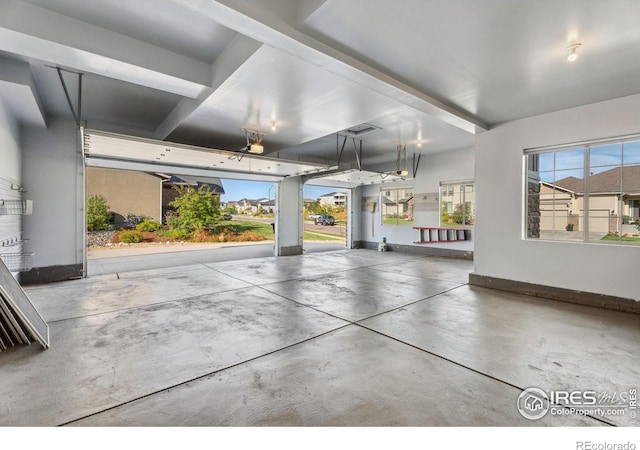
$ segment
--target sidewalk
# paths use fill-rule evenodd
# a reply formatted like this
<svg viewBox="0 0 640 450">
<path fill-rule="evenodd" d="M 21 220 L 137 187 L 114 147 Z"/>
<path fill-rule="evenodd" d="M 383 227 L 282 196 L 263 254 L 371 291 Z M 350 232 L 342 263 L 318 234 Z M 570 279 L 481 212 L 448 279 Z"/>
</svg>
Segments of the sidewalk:
<svg viewBox="0 0 640 450">
<path fill-rule="evenodd" d="M 187 242 L 177 243 L 173 242 L 166 244 L 161 243 L 149 245 L 150 244 L 141 245 L 119 246 L 114 245 L 110 247 L 92 248 L 88 249 L 87 256 L 89 260 L 93 259 L 110 258 L 128 256 L 136 256 L 140 255 L 201 250 L 209 250 L 232 247 L 258 245 L 269 245 L 273 247 L 274 243 L 273 239 L 268 241 L 248 242 L 201 243 L 191 243 Z"/>
<path fill-rule="evenodd" d="M 157 246 L 122 248 L 118 248 L 102 250 L 92 250 L 88 252 L 87 273 L 88 277 L 134 271 L 191 265 L 259 258 L 275 257 L 274 241 L 262 241 L 253 243 L 189 244 L 178 246 Z M 344 250 L 346 247 L 344 242 L 335 243 L 331 242 L 304 242 L 304 254 L 327 251 Z"/>
</svg>

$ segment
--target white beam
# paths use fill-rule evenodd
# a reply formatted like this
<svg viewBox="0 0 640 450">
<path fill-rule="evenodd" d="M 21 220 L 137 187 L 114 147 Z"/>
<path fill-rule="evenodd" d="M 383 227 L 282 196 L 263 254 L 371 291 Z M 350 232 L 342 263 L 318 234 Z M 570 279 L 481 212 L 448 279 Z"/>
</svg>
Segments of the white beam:
<svg viewBox="0 0 640 450">
<path fill-rule="evenodd" d="M 46 127 L 47 123 L 46 113 L 44 109 L 28 63 L 11 60 L 4 58 L 0 58 L 0 98 L 5 104 L 19 122 L 28 124 Z"/>
<path fill-rule="evenodd" d="M 13 0 L 3 0 L 0 6 L 0 50 L 47 62 L 64 67 L 71 67 L 79 71 L 93 73 L 193 98 L 197 98 L 210 84 L 210 68 L 209 64 L 100 28 L 42 8 Z"/>
<path fill-rule="evenodd" d="M 186 98 L 182 99 L 165 119 L 156 131 L 154 135 L 155 139 L 164 140 L 189 117 L 193 113 L 208 100 L 221 85 L 253 55 L 262 45 L 262 44 L 243 35 L 237 35 L 221 54 L 217 57 L 212 66 L 211 87 L 206 89 L 199 95 L 197 99 Z"/>
</svg>

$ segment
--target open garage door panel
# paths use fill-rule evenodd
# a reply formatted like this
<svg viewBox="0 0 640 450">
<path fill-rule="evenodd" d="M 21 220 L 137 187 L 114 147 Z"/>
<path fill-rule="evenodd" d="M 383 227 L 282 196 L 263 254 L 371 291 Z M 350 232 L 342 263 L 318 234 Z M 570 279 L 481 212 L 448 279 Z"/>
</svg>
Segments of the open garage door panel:
<svg viewBox="0 0 640 450">
<path fill-rule="evenodd" d="M 236 152 L 198 147 L 102 132 L 93 130 L 83 130 L 83 148 L 87 166 L 147 171 L 158 171 L 189 175 L 202 175 L 234 178 L 259 181 L 278 181 L 286 177 L 320 173 L 330 169 L 329 165 L 279 159 L 259 156 L 244 152 Z"/>
<path fill-rule="evenodd" d="M 379 184 L 406 181 L 406 177 L 387 172 L 385 173 L 368 171 L 356 169 L 348 170 L 326 174 L 320 174 L 310 177 L 305 184 L 316 186 L 323 186 L 341 188 L 347 189 L 365 185 Z"/>
</svg>

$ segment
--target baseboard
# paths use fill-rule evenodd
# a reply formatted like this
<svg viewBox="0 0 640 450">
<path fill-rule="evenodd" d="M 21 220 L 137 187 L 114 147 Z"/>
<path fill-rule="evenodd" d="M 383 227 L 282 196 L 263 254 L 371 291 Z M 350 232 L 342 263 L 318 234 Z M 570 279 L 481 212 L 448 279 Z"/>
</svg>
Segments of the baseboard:
<svg viewBox="0 0 640 450">
<path fill-rule="evenodd" d="M 484 287 L 505 291 L 528 295 L 532 295 L 564 302 L 636 314 L 640 314 L 640 302 L 632 299 L 561 288 L 486 276 L 471 273 L 469 276 L 469 284 Z"/>
<path fill-rule="evenodd" d="M 83 274 L 83 264 L 74 264 L 72 265 L 65 265 L 53 266 L 34 268 L 27 272 L 20 272 L 20 282 L 24 285 L 45 283 L 61 281 L 65 281 L 71 279 L 81 278 Z"/>
<path fill-rule="evenodd" d="M 392 244 L 386 243 L 387 251 L 393 251 L 428 256 L 436 256 L 457 258 L 473 260 L 473 251 L 469 251 L 450 249 L 438 247 L 412 245 Z M 364 241 L 354 241 L 354 248 L 360 248 L 374 250 L 378 250 L 378 242 Z"/>
<path fill-rule="evenodd" d="M 300 246 L 288 246 L 286 247 L 280 247 L 279 250 L 279 256 L 288 256 L 301 255 L 303 252 L 303 248 Z"/>
</svg>

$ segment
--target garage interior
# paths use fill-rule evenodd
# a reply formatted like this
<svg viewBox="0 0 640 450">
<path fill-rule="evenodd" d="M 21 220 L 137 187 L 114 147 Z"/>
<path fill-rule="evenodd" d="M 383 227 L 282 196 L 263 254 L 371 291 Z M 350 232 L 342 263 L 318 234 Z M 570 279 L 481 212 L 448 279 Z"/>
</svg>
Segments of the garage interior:
<svg viewBox="0 0 640 450">
<path fill-rule="evenodd" d="M 51 347 L 20 346 L 0 352 L 0 424 L 6 426 L 599 426 L 638 426 L 630 402 L 626 414 L 525 417 L 517 409 L 518 396 L 533 386 L 547 391 L 631 392 L 640 378 L 640 296 L 636 283 L 640 249 L 634 238 L 592 242 L 588 230 L 563 228 L 549 239 L 535 236 L 530 189 L 536 155 L 584 146 L 586 155 L 600 144 L 621 142 L 629 157 L 640 141 L 640 3 L 626 0 L 505 1 L 265 0 L 139 0 L 135 1 L 3 0 L 0 13 L 0 254 L 23 258 L 12 271 L 50 327 Z M 86 272 L 85 172 L 87 166 L 275 182 L 276 186 L 276 241 L 270 256 L 228 261 L 163 257 L 161 266 L 153 266 L 154 255 L 139 264 L 93 274 Z M 301 214 L 305 183 L 349 189 L 347 249 L 326 252 L 305 252 Z M 442 227 L 444 186 L 472 186 L 474 215 L 461 242 L 424 242 L 422 228 Z M 380 219 L 387 190 L 412 191 L 412 225 L 391 225 Z M 20 214 L 1 214 L 11 204 L 30 205 Z M 623 210 L 609 210 L 607 221 L 622 223 Z M 622 207 L 631 193 L 621 187 L 616 202 Z M 552 169 L 557 180 L 563 176 L 560 163 Z"/>
</svg>

